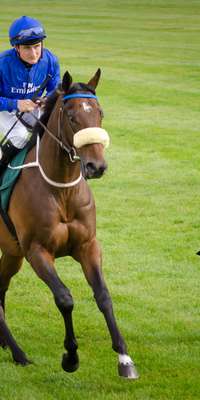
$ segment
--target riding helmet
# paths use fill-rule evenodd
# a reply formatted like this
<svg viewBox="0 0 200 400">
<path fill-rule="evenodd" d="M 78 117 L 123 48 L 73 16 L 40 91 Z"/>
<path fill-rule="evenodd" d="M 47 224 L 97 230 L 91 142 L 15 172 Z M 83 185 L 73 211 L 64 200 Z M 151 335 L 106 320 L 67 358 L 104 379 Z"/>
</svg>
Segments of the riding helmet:
<svg viewBox="0 0 200 400">
<path fill-rule="evenodd" d="M 14 21 L 11 25 L 9 29 L 9 36 L 10 42 L 12 46 L 18 45 L 33 44 L 40 42 L 45 38 L 46 38 L 46 34 L 44 29 L 41 23 L 37 20 L 28 16 L 22 16 Z"/>
</svg>

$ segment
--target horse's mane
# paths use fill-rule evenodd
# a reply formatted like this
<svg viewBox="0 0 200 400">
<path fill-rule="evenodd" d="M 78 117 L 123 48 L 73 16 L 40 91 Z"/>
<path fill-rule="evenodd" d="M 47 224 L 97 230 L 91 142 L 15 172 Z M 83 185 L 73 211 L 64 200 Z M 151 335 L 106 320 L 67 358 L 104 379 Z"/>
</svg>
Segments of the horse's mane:
<svg viewBox="0 0 200 400">
<path fill-rule="evenodd" d="M 50 116 L 57 99 L 62 92 L 62 88 L 61 83 L 56 90 L 47 98 L 42 116 L 41 115 L 40 120 L 46 127 Z M 88 92 L 88 91 L 93 93 L 94 95 L 95 93 L 94 89 L 90 86 L 84 83 L 78 82 L 80 83 L 72 83 L 69 89 L 65 94 L 72 94 L 78 92 Z M 40 138 L 44 132 L 44 128 L 40 125 L 40 122 L 37 122 L 33 129 L 33 133 L 34 137 L 36 133 L 40 135 Z"/>
<path fill-rule="evenodd" d="M 40 117 L 40 121 L 46 126 L 48 122 L 50 115 L 56 102 L 56 101 L 60 94 L 59 88 L 58 88 L 47 98 L 42 116 Z M 37 134 L 41 135 L 39 136 L 41 137 L 44 131 L 44 128 L 39 124 L 41 123 L 37 122 L 34 127 L 33 130 L 33 136 L 35 136 Z"/>
</svg>

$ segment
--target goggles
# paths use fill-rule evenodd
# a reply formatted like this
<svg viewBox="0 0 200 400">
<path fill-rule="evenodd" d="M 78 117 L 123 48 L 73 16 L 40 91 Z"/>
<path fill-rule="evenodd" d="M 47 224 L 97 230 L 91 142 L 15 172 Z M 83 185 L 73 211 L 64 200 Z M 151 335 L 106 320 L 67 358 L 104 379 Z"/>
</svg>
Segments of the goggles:
<svg viewBox="0 0 200 400">
<path fill-rule="evenodd" d="M 44 27 L 35 27 L 33 28 L 25 29 L 20 31 L 14 38 L 11 39 L 14 41 L 26 41 L 33 40 L 39 38 L 37 39 L 42 39 L 46 37 L 46 34 L 43 28 Z"/>
</svg>

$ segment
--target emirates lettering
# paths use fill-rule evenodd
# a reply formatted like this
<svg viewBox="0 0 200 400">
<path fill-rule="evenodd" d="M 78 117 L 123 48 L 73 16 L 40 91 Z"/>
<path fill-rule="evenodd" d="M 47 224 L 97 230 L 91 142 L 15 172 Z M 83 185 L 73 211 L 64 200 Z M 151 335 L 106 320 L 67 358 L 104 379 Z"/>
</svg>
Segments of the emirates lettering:
<svg viewBox="0 0 200 400">
<path fill-rule="evenodd" d="M 33 86 L 33 84 L 29 84 L 27 89 L 24 85 L 23 88 L 11 87 L 11 93 L 16 94 L 21 94 L 23 95 L 33 93 L 41 86 L 37 85 L 39 86 Z"/>
</svg>

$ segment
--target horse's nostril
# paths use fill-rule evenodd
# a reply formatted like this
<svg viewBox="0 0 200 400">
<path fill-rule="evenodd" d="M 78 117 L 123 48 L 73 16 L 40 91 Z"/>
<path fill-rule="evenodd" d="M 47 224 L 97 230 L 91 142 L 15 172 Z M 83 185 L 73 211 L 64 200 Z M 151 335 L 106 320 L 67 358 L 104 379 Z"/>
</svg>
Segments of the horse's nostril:
<svg viewBox="0 0 200 400">
<path fill-rule="evenodd" d="M 96 167 L 94 163 L 90 162 L 88 163 L 87 163 L 86 167 L 88 171 L 93 172 L 97 171 L 96 170 Z"/>
<path fill-rule="evenodd" d="M 99 165 L 95 165 L 95 163 L 89 162 L 86 165 L 86 172 L 87 178 L 91 179 L 92 178 L 98 178 L 102 176 L 105 171 L 107 167 L 107 165 L 106 164 L 102 164 L 98 166 Z"/>
</svg>

